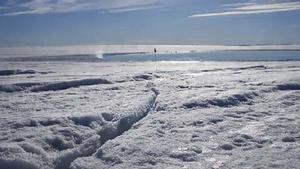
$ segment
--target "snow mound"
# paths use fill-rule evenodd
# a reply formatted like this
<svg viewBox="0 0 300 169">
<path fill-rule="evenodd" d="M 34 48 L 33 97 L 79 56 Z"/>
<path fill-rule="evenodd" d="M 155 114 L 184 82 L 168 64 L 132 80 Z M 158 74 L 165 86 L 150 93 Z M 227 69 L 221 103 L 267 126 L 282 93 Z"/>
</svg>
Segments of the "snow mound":
<svg viewBox="0 0 300 169">
<path fill-rule="evenodd" d="M 121 118 L 118 125 L 118 132 L 121 133 L 122 133 L 130 128 L 131 128 L 132 125 L 144 117 L 151 111 L 154 106 L 156 99 L 157 95 L 158 94 L 154 93 L 145 101 L 145 103 L 140 105 L 136 110 Z"/>
<path fill-rule="evenodd" d="M 32 144 L 27 143 L 23 143 L 20 145 L 23 149 L 23 150 L 29 153 L 40 155 L 44 157 L 47 157 L 48 155 L 46 151 L 41 148 L 36 146 Z"/>
<path fill-rule="evenodd" d="M 197 150 L 190 149 L 188 148 L 178 148 L 178 149 L 171 152 L 170 157 L 178 159 L 184 162 L 198 161 L 197 160 L 197 154 L 202 152 L 202 151 L 197 149 Z"/>
<path fill-rule="evenodd" d="M 119 135 L 128 130 L 137 122 L 148 114 L 154 107 L 157 96 L 153 91 L 153 95 L 152 93 L 147 100 L 143 101 L 140 105 L 133 109 L 128 111 L 128 113 L 126 113 L 120 117 L 119 116 L 119 120 L 116 123 L 108 124 L 97 133 L 101 136 L 101 141 L 105 142 L 110 139 L 114 138 Z"/>
<path fill-rule="evenodd" d="M 92 85 L 105 84 L 111 84 L 111 82 L 107 80 L 103 79 L 84 79 L 82 80 L 77 80 L 69 81 L 59 82 L 47 84 L 37 87 L 31 89 L 32 92 L 52 91 L 62 90 L 66 90 L 67 89 L 76 87 Z"/>
<path fill-rule="evenodd" d="M 254 69 L 255 70 L 268 69 L 268 67 L 264 65 L 257 65 L 253 66 L 244 67 L 236 68 L 228 68 L 231 70 L 237 70 L 235 71 L 240 70 L 245 70 Z"/>
<path fill-rule="evenodd" d="M 13 92 L 22 91 L 25 89 L 21 87 L 22 86 L 14 85 L 0 85 L 0 91 L 5 92 Z"/>
<path fill-rule="evenodd" d="M 23 148 L 14 144 L 4 144 L 0 145 L 0 169 L 51 169 L 52 167 L 51 161 L 50 159 L 43 156 L 41 156 L 37 154 L 39 151 L 38 152 L 36 148 L 32 148 L 35 147 L 32 145 L 28 146 L 22 146 L 26 148 Z"/>
<path fill-rule="evenodd" d="M 149 74 L 138 74 L 140 75 L 136 75 L 132 78 L 136 81 L 141 81 L 148 80 L 152 80 L 153 79 L 153 75 Z"/>
<path fill-rule="evenodd" d="M 69 117 L 69 119 L 71 119 L 76 125 L 87 126 L 85 127 L 95 128 L 100 125 L 102 126 L 103 125 L 103 121 L 101 117 L 92 115 L 88 115 L 86 116 L 77 116 Z"/>
<path fill-rule="evenodd" d="M 239 67 L 233 68 L 220 68 L 210 69 L 200 71 L 202 72 L 208 72 L 223 71 L 228 71 L 226 70 L 233 71 L 248 70 L 261 70 L 268 69 L 268 67 L 264 65 L 256 65 L 254 66 Z"/>
<path fill-rule="evenodd" d="M 48 136 L 45 138 L 45 142 L 47 143 L 53 148 L 60 151 L 72 148 L 74 147 L 73 143 L 69 141 L 67 141 L 63 138 L 60 136 Z"/>
<path fill-rule="evenodd" d="M 254 92 L 249 92 L 247 93 L 235 94 L 228 96 L 224 96 L 220 98 L 216 98 L 201 100 L 192 100 L 185 103 L 180 107 L 188 109 L 193 108 L 206 108 L 212 106 L 223 107 L 227 107 L 236 106 L 243 102 L 247 102 L 255 98 L 258 94 Z"/>
<path fill-rule="evenodd" d="M 68 169 L 71 163 L 76 159 L 80 157 L 83 157 L 88 156 L 94 153 L 102 144 L 100 137 L 101 136 L 95 135 L 97 136 L 93 136 L 85 141 L 85 142 L 78 147 L 71 150 L 67 151 L 63 153 L 54 161 L 55 169 Z"/>
<path fill-rule="evenodd" d="M 277 85 L 277 89 L 280 90 L 300 90 L 300 84 L 298 83 L 289 83 L 285 84 L 281 84 Z"/>
<path fill-rule="evenodd" d="M 71 62 L 101 62 L 102 60 L 102 59 L 98 57 L 97 58 L 95 54 L 73 54 L 61 55 L 61 52 L 60 54 L 50 55 L 46 55 L 42 54 L 45 56 L 37 55 L 39 56 L 33 56 L 9 57 L 4 57 L 0 58 L 0 61 L 11 62 Z"/>
<path fill-rule="evenodd" d="M 18 69 L 14 70 L 0 70 L 0 76 L 7 76 L 11 75 L 26 74 L 34 74 L 37 72 L 34 70 L 23 70 Z"/>
<path fill-rule="evenodd" d="M 92 141 L 87 141 L 86 145 L 96 145 L 99 147 L 98 148 L 108 141 L 109 140 L 113 139 L 121 135 L 128 130 L 136 123 L 146 116 L 150 111 L 154 109 L 155 102 L 157 97 L 157 95 L 152 89 L 153 93 L 149 95 L 149 97 L 138 106 L 137 107 L 130 110 L 125 114 L 121 116 L 117 122 L 113 123 L 106 124 L 105 126 L 98 131 L 98 135 L 100 135 L 100 138 L 95 140 L 93 138 Z M 77 158 L 80 157 L 88 156 L 87 154 L 91 155 L 91 154 L 95 153 L 95 156 L 105 163 L 121 163 L 121 159 L 118 158 L 113 156 L 102 156 L 102 152 L 101 149 L 93 148 L 93 150 L 90 149 L 89 146 L 83 146 L 84 148 L 81 147 L 81 153 L 84 153 L 86 155 L 80 154 L 76 150 L 74 151 L 68 155 L 74 162 L 73 161 L 70 165 L 70 162 L 67 163 L 69 164 L 62 167 L 63 168 L 69 168 L 67 167 L 71 166 L 71 168 L 84 168 L 84 167 L 81 162 L 81 160 L 87 160 L 90 158 L 84 159 L 86 158 Z M 99 163 L 98 167 L 103 164 Z M 58 168 L 56 169 L 62 169 Z M 94 147 L 96 146 L 91 146 Z M 93 165 L 95 164 L 90 164 Z"/>
<path fill-rule="evenodd" d="M 31 82 L 27 83 L 22 83 L 10 84 L 6 84 L 0 85 L 0 91 L 5 92 L 15 92 L 27 90 L 29 88 L 36 86 L 43 85 L 43 83 L 40 83 Z"/>
<path fill-rule="evenodd" d="M 44 119 L 41 119 L 39 122 L 39 124 L 46 127 L 46 126 L 61 125 L 64 123 L 64 119 L 62 118 L 48 118 Z M 33 123 L 34 125 L 34 121 L 32 122 L 31 120 L 30 124 L 31 124 Z"/>
<path fill-rule="evenodd" d="M 37 166 L 29 162 L 25 161 L 22 159 L 0 159 L 0 168 L 3 169 L 40 169 Z"/>
<path fill-rule="evenodd" d="M 75 125 L 87 127 L 91 128 L 97 131 L 94 136 L 89 137 L 89 138 L 84 140 L 78 147 L 73 148 L 68 144 L 61 137 L 55 136 L 50 139 L 50 143 L 46 140 L 51 146 L 58 150 L 62 152 L 54 161 L 54 169 L 67 169 L 71 167 L 72 162 L 78 159 L 78 158 L 91 156 L 93 154 L 107 141 L 115 138 L 120 135 L 124 132 L 128 130 L 134 124 L 149 113 L 152 109 L 156 99 L 157 95 L 153 92 L 148 96 L 146 100 L 142 101 L 137 107 L 134 107 L 127 112 L 123 115 L 117 117 L 116 121 L 110 121 L 112 117 L 107 113 L 103 113 L 100 115 L 94 115 L 78 116 L 68 117 Z"/>
</svg>

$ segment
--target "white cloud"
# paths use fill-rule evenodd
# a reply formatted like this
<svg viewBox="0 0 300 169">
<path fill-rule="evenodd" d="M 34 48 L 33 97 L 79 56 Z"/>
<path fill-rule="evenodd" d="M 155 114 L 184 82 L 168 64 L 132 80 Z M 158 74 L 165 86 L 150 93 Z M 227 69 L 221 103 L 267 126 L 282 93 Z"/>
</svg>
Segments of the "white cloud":
<svg viewBox="0 0 300 169">
<path fill-rule="evenodd" d="M 157 5 L 150 5 L 148 6 L 135 6 L 128 8 L 130 7 L 124 8 L 115 8 L 107 11 L 107 12 L 112 13 L 116 13 L 129 12 L 133 11 L 146 10 L 155 8 L 159 8 L 161 6 Z"/>
<path fill-rule="evenodd" d="M 80 11 L 95 10 L 99 10 L 109 12 L 125 12 L 139 10 L 143 10 L 152 8 L 158 6 L 162 0 L 58 0 L 60 1 L 54 0 L 30 0 L 29 2 L 17 3 L 10 7 L 15 10 L 13 12 L 5 13 L 1 15 L 10 16 L 18 15 L 35 14 L 58 13 L 64 13 Z"/>
<path fill-rule="evenodd" d="M 282 12 L 289 11 L 300 10 L 300 2 L 287 2 L 283 3 L 273 3 L 265 4 L 251 3 L 226 5 L 226 7 L 235 7 L 233 8 L 229 8 L 228 10 L 221 12 L 210 13 L 206 13 L 196 14 L 189 16 L 189 18 L 206 17 L 220 16 L 237 15 L 241 15 L 258 14 L 269 13 Z"/>
</svg>

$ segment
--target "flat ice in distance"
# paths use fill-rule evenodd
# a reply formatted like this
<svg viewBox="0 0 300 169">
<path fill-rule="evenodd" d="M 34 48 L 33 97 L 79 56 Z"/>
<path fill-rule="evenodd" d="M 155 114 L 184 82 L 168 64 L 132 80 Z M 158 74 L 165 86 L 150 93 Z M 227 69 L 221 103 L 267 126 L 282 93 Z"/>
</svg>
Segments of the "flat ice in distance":
<svg viewBox="0 0 300 169">
<path fill-rule="evenodd" d="M 300 164 L 300 127 L 300 62 L 164 62 L 157 62 L 159 71 L 155 71 L 155 62 L 104 62 L 92 63 L 70 62 L 66 63 L 56 62 L 0 62 L 0 69 L 0 169 L 80 169 L 159 168 L 164 169 L 189 168 L 193 169 L 220 168 L 298 168 Z"/>
<path fill-rule="evenodd" d="M 94 55 L 101 58 L 103 54 L 130 53 L 153 53 L 153 49 L 157 48 L 158 53 L 162 54 L 183 53 L 197 53 L 215 51 L 263 51 L 267 50 L 268 51 L 288 50 L 295 51 L 300 51 L 300 45 L 254 45 L 234 46 L 212 45 L 83 45 L 79 46 L 57 46 L 47 47 L 43 46 L 31 47 L 0 47 L 0 58 L 13 57 L 43 56 L 56 56 L 79 55 Z"/>
</svg>

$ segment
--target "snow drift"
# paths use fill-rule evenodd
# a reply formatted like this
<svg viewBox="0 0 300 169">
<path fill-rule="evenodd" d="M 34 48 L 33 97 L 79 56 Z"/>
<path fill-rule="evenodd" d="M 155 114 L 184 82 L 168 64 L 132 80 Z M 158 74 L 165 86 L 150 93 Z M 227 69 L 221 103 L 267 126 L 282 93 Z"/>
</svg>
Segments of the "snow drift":
<svg viewBox="0 0 300 169">
<path fill-rule="evenodd" d="M 237 106 L 238 105 L 245 102 L 248 102 L 253 99 L 259 95 L 255 92 L 248 92 L 246 93 L 235 94 L 228 96 L 224 96 L 219 98 L 215 98 L 202 100 L 192 100 L 187 102 L 182 105 L 182 108 L 206 108 L 210 106 L 225 107 Z"/>
<path fill-rule="evenodd" d="M 25 91 L 27 90 L 33 92 L 53 91 L 61 90 L 65 90 L 70 88 L 74 88 L 82 86 L 94 85 L 103 84 L 113 84 L 109 81 L 104 79 L 84 79 L 80 80 L 76 80 L 59 82 L 49 82 L 29 83 L 22 83 L 10 84 L 6 84 L 0 85 L 0 91 L 5 92 L 12 92 Z"/>
<path fill-rule="evenodd" d="M 23 70 L 18 69 L 14 70 L 0 70 L 0 76 L 7 76 L 11 75 L 26 74 L 34 74 L 37 72 L 34 70 Z"/>
</svg>

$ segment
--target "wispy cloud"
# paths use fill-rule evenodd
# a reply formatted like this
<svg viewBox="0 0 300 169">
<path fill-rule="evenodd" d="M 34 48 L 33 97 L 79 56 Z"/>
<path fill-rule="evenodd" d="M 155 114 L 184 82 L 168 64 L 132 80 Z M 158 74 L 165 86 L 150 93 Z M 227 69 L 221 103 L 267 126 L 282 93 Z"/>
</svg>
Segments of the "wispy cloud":
<svg viewBox="0 0 300 169">
<path fill-rule="evenodd" d="M 190 16 L 189 17 L 189 18 L 208 17 L 220 16 L 237 15 L 241 15 L 260 14 L 269 13 L 282 12 L 300 10 L 300 2 L 285 2 L 283 3 L 275 3 L 263 4 L 255 3 L 233 4 L 225 5 L 223 6 L 227 8 L 226 10 L 221 12 L 207 13 L 194 14 Z"/>
<path fill-rule="evenodd" d="M 60 13 L 64 13 L 80 11 L 96 10 L 100 10 L 106 12 L 126 12 L 139 10 L 143 10 L 153 8 L 158 6 L 162 0 L 58 0 L 28 0 L 26 1 L 16 2 L 12 4 L 11 2 L 8 7 L 4 7 L 12 10 L 6 13 L 2 13 L 2 15 L 7 16 L 35 14 Z"/>
<path fill-rule="evenodd" d="M 146 10 L 157 8 L 161 7 L 158 5 L 150 5 L 148 6 L 137 6 L 122 8 L 116 8 L 105 11 L 105 12 L 112 13 L 118 13 L 129 12 L 133 11 Z"/>
<path fill-rule="evenodd" d="M 0 10 L 8 9 L 8 7 L 4 7 L 0 6 Z"/>
</svg>

